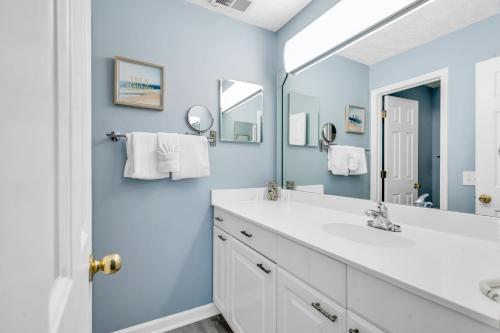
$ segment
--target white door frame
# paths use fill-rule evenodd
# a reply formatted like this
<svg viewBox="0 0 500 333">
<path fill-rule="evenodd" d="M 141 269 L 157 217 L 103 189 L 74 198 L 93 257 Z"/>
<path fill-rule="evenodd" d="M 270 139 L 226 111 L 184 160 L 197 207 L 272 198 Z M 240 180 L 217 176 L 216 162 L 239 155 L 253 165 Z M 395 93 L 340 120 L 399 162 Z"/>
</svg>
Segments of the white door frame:
<svg viewBox="0 0 500 333">
<path fill-rule="evenodd" d="M 376 201 L 381 201 L 382 180 L 379 173 L 382 169 L 382 119 L 380 115 L 383 105 L 383 96 L 400 91 L 431 83 L 437 81 L 441 81 L 440 106 L 440 209 L 448 210 L 448 69 L 447 68 L 425 74 L 420 76 L 372 90 L 370 94 L 370 132 L 371 152 L 370 199 Z"/>
</svg>

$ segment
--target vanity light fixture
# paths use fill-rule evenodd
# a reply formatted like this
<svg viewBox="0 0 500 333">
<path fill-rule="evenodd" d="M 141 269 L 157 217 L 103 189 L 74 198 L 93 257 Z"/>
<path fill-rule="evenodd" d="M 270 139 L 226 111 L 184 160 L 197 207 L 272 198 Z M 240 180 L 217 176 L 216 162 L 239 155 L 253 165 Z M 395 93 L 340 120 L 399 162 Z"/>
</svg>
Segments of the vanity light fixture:
<svg viewBox="0 0 500 333">
<path fill-rule="evenodd" d="M 382 1 L 366 0 L 341 0 L 341 1 L 289 40 L 285 43 L 284 54 L 284 61 L 286 73 L 297 74 L 317 63 L 337 53 L 348 46 L 362 39 L 389 24 L 405 16 L 424 5 L 428 4 L 435 0 L 386 0 Z"/>
</svg>

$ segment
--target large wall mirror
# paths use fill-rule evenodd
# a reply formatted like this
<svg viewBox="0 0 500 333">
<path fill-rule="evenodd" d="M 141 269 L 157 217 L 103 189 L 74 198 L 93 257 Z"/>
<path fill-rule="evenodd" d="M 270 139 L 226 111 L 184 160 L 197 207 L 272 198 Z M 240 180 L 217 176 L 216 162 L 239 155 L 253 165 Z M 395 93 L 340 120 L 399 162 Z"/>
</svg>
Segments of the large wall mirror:
<svg viewBox="0 0 500 333">
<path fill-rule="evenodd" d="M 278 91 L 279 101 L 283 97 L 282 113 L 283 117 L 281 181 L 283 186 L 288 181 L 294 181 L 297 188 L 323 192 L 329 194 L 375 200 L 413 206 L 495 216 L 500 209 L 500 191 L 498 186 L 500 171 L 499 137 L 500 87 L 500 4 L 498 0 L 434 0 L 339 51 L 335 54 L 286 79 L 283 91 Z M 306 110 L 315 110 L 317 104 L 318 126 L 313 118 L 314 131 L 331 122 L 336 128 L 336 139 L 324 149 L 309 149 L 309 126 Z"/>
<path fill-rule="evenodd" d="M 262 142 L 263 99 L 263 89 L 262 85 L 239 81 L 224 79 L 220 81 L 220 129 L 221 141 L 258 143 Z"/>
</svg>

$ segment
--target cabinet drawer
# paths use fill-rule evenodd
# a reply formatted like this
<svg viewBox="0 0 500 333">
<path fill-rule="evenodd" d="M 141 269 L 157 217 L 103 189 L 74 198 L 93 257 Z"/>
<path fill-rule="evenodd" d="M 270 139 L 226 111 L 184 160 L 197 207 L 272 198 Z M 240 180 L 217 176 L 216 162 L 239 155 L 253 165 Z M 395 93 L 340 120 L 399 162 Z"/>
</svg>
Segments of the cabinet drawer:
<svg viewBox="0 0 500 333">
<path fill-rule="evenodd" d="M 347 332 L 350 333 L 385 333 L 374 326 L 350 311 L 348 311 L 347 318 Z"/>
<path fill-rule="evenodd" d="M 275 234 L 239 218 L 215 208 L 214 211 L 214 223 L 215 225 L 242 242 L 268 258 L 274 261 L 276 260 L 276 236 Z"/>
<path fill-rule="evenodd" d="M 278 298 L 277 331 L 279 333 L 345 333 L 345 316 L 346 310 L 337 304 L 281 268 L 278 268 L 278 288 L 277 292 Z"/>
<path fill-rule="evenodd" d="M 410 293 L 400 288 L 355 269 L 348 268 L 348 298 L 349 310 L 353 310 L 369 320 L 385 331 L 390 332 L 418 333 L 427 332 L 452 333 L 469 333 L 473 332 L 492 333 L 498 331 L 471 318 Z"/>
<path fill-rule="evenodd" d="M 278 264 L 289 272 L 303 280 L 322 293 L 342 306 L 346 308 L 346 265 L 283 237 L 277 235 L 277 250 L 276 259 Z"/>
</svg>

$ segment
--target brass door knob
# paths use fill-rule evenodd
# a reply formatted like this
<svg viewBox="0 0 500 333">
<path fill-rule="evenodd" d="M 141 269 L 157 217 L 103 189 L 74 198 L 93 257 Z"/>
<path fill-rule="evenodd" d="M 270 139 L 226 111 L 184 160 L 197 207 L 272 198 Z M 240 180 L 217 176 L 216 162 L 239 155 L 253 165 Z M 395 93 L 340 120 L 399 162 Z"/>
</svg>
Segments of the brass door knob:
<svg viewBox="0 0 500 333">
<path fill-rule="evenodd" d="M 117 272 L 121 269 L 122 261 L 121 256 L 116 253 L 112 253 L 114 254 L 109 254 L 105 256 L 100 260 L 94 260 L 93 255 L 90 256 L 89 275 L 89 280 L 91 281 L 96 273 L 100 271 L 108 276 Z"/>
<path fill-rule="evenodd" d="M 485 204 L 487 204 L 491 202 L 492 201 L 492 197 L 490 195 L 484 194 L 479 196 L 479 201 Z"/>
<path fill-rule="evenodd" d="M 421 185 L 419 183 L 415 183 L 414 185 L 414 189 L 418 189 L 417 190 L 421 188 Z"/>
</svg>

